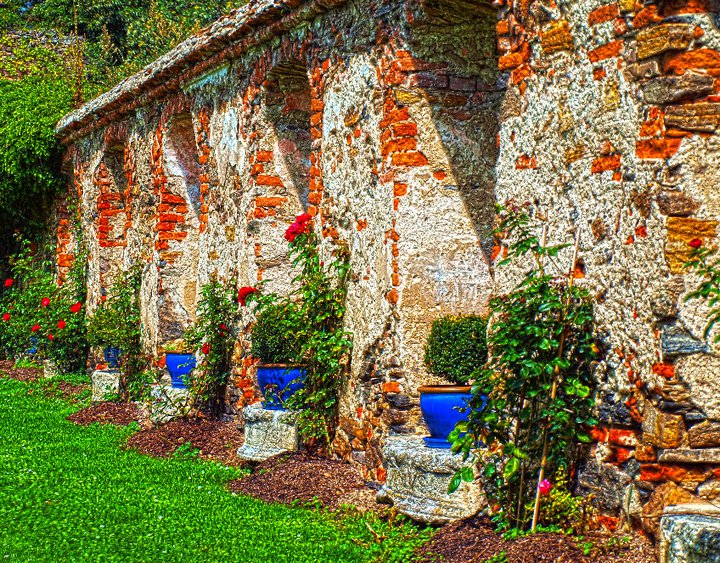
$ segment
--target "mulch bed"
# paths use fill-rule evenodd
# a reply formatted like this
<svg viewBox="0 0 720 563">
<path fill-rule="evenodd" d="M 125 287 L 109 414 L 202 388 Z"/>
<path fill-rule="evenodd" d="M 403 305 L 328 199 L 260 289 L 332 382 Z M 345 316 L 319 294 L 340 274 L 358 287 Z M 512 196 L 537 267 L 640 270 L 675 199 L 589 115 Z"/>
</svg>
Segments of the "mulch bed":
<svg viewBox="0 0 720 563">
<path fill-rule="evenodd" d="M 25 382 L 33 382 L 43 377 L 43 368 L 15 368 L 14 366 L 15 362 L 11 360 L 5 360 L 0 362 L 0 377 L 14 379 Z"/>
<path fill-rule="evenodd" d="M 62 398 L 75 401 L 82 392 L 89 389 L 89 385 L 81 384 L 77 386 L 65 381 L 58 381 L 52 383 L 52 392 L 59 394 Z"/>
<path fill-rule="evenodd" d="M 255 497 L 264 501 L 286 504 L 303 503 L 317 499 L 326 508 L 336 508 L 344 504 L 350 504 L 363 511 L 369 510 L 382 511 L 386 508 L 375 503 L 375 491 L 368 487 L 357 469 L 343 462 L 317 457 L 304 453 L 278 455 L 261 463 L 255 469 L 254 473 L 240 480 L 233 481 L 228 485 L 231 491 Z"/>
<path fill-rule="evenodd" d="M 214 421 L 205 419 L 179 419 L 163 425 L 138 432 L 129 438 L 127 446 L 145 454 L 158 457 L 169 457 L 183 444 L 189 443 L 193 449 L 200 449 L 199 458 L 215 460 L 230 466 L 242 466 L 245 462 L 237 457 L 236 452 L 243 442 L 243 434 L 234 423 Z"/>
<path fill-rule="evenodd" d="M 653 563 L 657 561 L 652 544 L 644 537 L 632 533 L 630 542 L 622 548 L 606 549 L 613 535 L 595 535 L 584 538 L 595 543 L 596 548 L 591 555 L 585 556 L 573 538 L 559 534 L 540 534 L 527 536 L 513 541 L 505 541 L 488 520 L 480 518 L 472 518 L 447 525 L 440 529 L 429 542 L 417 552 L 423 562 L 481 563 L 505 551 L 508 563 L 528 563 L 543 562 L 566 563 L 616 563 L 628 561 L 635 563 Z"/>
<path fill-rule="evenodd" d="M 80 410 L 68 417 L 70 421 L 80 425 L 86 426 L 94 423 L 113 424 L 125 426 L 135 421 L 139 421 L 143 419 L 144 415 L 143 411 L 134 403 L 124 403 L 102 402 Z"/>
</svg>

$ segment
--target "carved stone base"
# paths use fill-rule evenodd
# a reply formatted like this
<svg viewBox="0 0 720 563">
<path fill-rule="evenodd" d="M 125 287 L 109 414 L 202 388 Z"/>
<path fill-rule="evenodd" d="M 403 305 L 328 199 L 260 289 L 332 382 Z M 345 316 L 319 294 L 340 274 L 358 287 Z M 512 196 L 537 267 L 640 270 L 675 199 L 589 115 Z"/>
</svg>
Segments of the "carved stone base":
<svg viewBox="0 0 720 563">
<path fill-rule="evenodd" d="M 462 483 L 459 489 L 453 494 L 446 493 L 454 473 L 463 466 L 462 457 L 447 449 L 426 448 L 422 436 L 398 436 L 389 438 L 383 450 L 387 472 L 387 481 L 378 494 L 378 500 L 391 502 L 402 513 L 416 520 L 436 524 L 441 524 L 475 515 L 487 503 L 478 481 L 471 483 Z"/>
<path fill-rule="evenodd" d="M 117 396 L 120 391 L 120 374 L 118 370 L 95 370 L 91 376 L 92 382 L 92 402 L 95 403 L 106 401 L 109 396 Z"/>
<path fill-rule="evenodd" d="M 184 388 L 174 388 L 168 385 L 157 385 L 152 387 L 151 392 L 151 396 L 149 408 L 151 421 L 156 424 L 161 424 L 186 415 L 189 411 L 192 404 L 192 400 L 188 390 Z"/>
<path fill-rule="evenodd" d="M 297 419 L 298 413 L 294 411 L 264 409 L 261 404 L 257 403 L 244 408 L 243 415 L 245 420 L 244 435 L 244 444 L 239 448 L 237 455 L 242 459 L 250 461 L 263 461 L 278 454 L 297 451 L 299 447 L 299 436 L 297 426 Z"/>
<path fill-rule="evenodd" d="M 709 503 L 687 504 L 666 507 L 661 520 L 658 547 L 661 563 L 720 563 L 720 507 Z"/>
</svg>

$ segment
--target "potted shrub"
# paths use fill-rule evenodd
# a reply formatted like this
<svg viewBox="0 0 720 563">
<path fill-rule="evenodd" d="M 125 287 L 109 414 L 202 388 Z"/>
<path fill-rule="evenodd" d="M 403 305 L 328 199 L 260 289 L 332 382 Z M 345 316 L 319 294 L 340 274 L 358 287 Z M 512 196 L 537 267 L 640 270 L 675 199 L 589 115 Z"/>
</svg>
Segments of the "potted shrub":
<svg viewBox="0 0 720 563">
<path fill-rule="evenodd" d="M 302 388 L 306 370 L 296 364 L 302 348 L 301 344 L 296 336 L 300 315 L 299 307 L 290 301 L 270 303 L 263 307 L 251 331 L 252 347 L 252 355 L 261 361 L 257 368 L 258 384 L 264 398 L 263 407 L 272 410 L 283 410 L 288 399 L 295 393 Z"/>
<path fill-rule="evenodd" d="M 450 381 L 451 385 L 427 385 L 419 387 L 421 410 L 431 436 L 424 438 L 426 446 L 436 448 L 451 448 L 451 442 L 447 439 L 457 423 L 469 419 L 467 410 L 471 394 L 470 381 L 474 372 L 487 361 L 487 346 L 486 342 L 487 320 L 481 316 L 446 316 L 434 321 L 425 350 L 425 364 L 430 373 Z"/>
<path fill-rule="evenodd" d="M 171 377 L 171 384 L 173 388 L 182 389 L 187 388 L 187 377 L 196 366 L 196 358 L 183 339 L 179 339 L 166 343 L 163 347 L 165 355 L 165 361 L 167 369 Z"/>
</svg>

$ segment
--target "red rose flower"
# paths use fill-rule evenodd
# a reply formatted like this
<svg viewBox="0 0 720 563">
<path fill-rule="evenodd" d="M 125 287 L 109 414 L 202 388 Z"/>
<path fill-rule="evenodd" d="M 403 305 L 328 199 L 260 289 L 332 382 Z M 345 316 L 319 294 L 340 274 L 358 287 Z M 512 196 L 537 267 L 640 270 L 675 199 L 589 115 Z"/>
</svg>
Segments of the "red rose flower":
<svg viewBox="0 0 720 563">
<path fill-rule="evenodd" d="M 37 324 L 36 324 L 32 326 L 31 329 L 32 332 L 37 332 L 40 328 L 41 327 Z"/>
<path fill-rule="evenodd" d="M 210 351 L 211 347 L 209 343 L 204 343 L 201 349 L 203 354 L 207 355 Z"/>
<path fill-rule="evenodd" d="M 48 339 L 52 341 L 53 341 L 55 337 L 54 336 L 53 334 L 48 334 Z"/>
<path fill-rule="evenodd" d="M 297 216 L 295 222 L 289 226 L 285 233 L 285 237 L 288 242 L 293 242 L 296 237 L 307 232 L 307 227 L 309 222 L 312 218 L 309 214 L 305 213 Z"/>
<path fill-rule="evenodd" d="M 12 287 L 14 280 L 11 278 L 9 278 L 5 280 L 4 285 L 7 288 Z"/>
<path fill-rule="evenodd" d="M 227 327 L 226 324 L 222 323 L 219 326 L 220 329 L 224 331 L 227 331 Z"/>
<path fill-rule="evenodd" d="M 81 311 L 82 307 L 82 303 L 81 302 L 77 302 L 70 307 L 70 311 L 73 313 L 77 313 Z"/>
<path fill-rule="evenodd" d="M 46 297 L 42 299 L 41 304 L 42 307 L 46 307 L 49 306 L 50 302 L 50 299 Z"/>
<path fill-rule="evenodd" d="M 242 306 L 246 306 L 246 301 L 249 296 L 259 291 L 255 288 L 251 287 L 243 287 L 238 290 L 238 301 Z"/>
<path fill-rule="evenodd" d="M 696 249 L 702 246 L 703 243 L 701 239 L 697 238 L 695 238 L 688 243 L 690 247 Z"/>
<path fill-rule="evenodd" d="M 4 313 L 2 317 L 3 321 L 9 321 L 11 317 L 9 313 Z"/>
<path fill-rule="evenodd" d="M 312 216 L 307 213 L 303 213 L 296 218 L 296 223 L 303 224 L 307 224 L 311 219 L 312 221 Z"/>
<path fill-rule="evenodd" d="M 63 329 L 67 326 L 65 321 L 63 320 L 59 320 L 61 321 L 58 321 L 57 325 L 59 329 Z"/>
</svg>

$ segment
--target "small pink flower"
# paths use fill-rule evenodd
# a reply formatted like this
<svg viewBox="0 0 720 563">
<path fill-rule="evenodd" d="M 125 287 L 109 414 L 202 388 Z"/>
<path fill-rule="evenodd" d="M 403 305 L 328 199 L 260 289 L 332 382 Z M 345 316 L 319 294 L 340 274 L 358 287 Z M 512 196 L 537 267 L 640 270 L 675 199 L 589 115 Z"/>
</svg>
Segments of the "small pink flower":
<svg viewBox="0 0 720 563">
<path fill-rule="evenodd" d="M 544 496 L 549 494 L 549 493 L 553 486 L 551 482 L 549 480 L 545 479 L 539 485 L 539 490 L 540 494 Z"/>
<path fill-rule="evenodd" d="M 701 239 L 697 238 L 695 238 L 689 242 L 689 246 L 695 249 L 701 247 L 703 243 Z"/>
<path fill-rule="evenodd" d="M 42 299 L 41 304 L 42 307 L 46 307 L 50 305 L 50 299 L 46 297 Z"/>
</svg>

